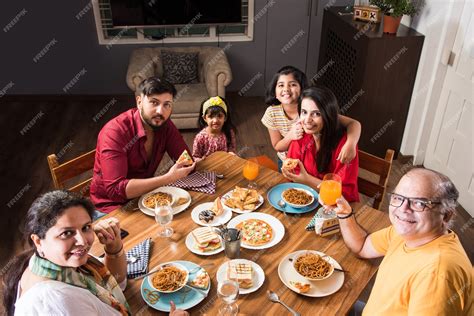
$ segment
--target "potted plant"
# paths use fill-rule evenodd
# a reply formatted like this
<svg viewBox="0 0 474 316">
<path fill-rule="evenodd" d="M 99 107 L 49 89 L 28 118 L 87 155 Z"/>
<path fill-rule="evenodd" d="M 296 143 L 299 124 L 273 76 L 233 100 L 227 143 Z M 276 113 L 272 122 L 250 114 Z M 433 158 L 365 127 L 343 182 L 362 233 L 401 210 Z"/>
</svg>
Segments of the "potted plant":
<svg viewBox="0 0 474 316">
<path fill-rule="evenodd" d="M 417 14 L 419 10 L 410 0 L 370 0 L 370 3 L 380 8 L 381 12 L 384 14 L 383 21 L 383 32 L 392 34 L 397 32 L 402 16 L 405 15 L 413 16 Z"/>
</svg>

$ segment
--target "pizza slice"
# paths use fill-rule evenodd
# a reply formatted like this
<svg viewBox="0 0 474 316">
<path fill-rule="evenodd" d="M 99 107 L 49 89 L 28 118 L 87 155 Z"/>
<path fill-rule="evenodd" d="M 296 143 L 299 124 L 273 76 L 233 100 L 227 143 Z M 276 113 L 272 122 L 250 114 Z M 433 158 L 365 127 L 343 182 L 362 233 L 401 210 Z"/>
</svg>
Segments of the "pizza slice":
<svg viewBox="0 0 474 316">
<path fill-rule="evenodd" d="M 177 162 L 179 164 L 181 164 L 185 166 L 188 166 L 193 164 L 193 161 L 190 155 L 186 149 L 185 149 L 178 159 Z"/>
<path fill-rule="evenodd" d="M 298 166 L 299 159 L 286 158 L 283 163 L 282 168 L 283 169 L 288 171 L 292 170 Z"/>
</svg>

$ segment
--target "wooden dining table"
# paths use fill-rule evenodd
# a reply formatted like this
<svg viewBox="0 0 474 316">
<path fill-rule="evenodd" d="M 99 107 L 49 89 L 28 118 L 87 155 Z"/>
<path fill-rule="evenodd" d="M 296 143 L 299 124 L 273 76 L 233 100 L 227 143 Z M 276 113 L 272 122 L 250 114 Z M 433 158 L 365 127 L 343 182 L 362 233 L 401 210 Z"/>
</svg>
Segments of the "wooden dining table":
<svg viewBox="0 0 474 316">
<path fill-rule="evenodd" d="M 282 240 L 271 248 L 260 250 L 241 249 L 240 257 L 256 262 L 265 272 L 265 282 L 256 292 L 239 296 L 237 303 L 239 307 L 239 315 L 284 315 L 289 314 L 282 305 L 273 303 L 267 298 L 267 291 L 271 290 L 277 293 L 282 301 L 303 315 L 343 315 L 347 313 L 377 270 L 379 261 L 358 259 L 346 246 L 340 233 L 326 237 L 320 237 L 313 231 L 304 230 L 306 226 L 314 215 L 315 211 L 302 214 L 286 214 L 274 208 L 267 200 L 267 191 L 277 184 L 288 182 L 281 174 L 265 167 L 261 167 L 256 181 L 258 185 L 258 191 L 265 199 L 264 204 L 256 211 L 272 215 L 281 221 L 285 229 L 285 234 Z M 188 209 L 174 216 L 171 226 L 175 233 L 169 238 L 157 237 L 158 226 L 154 218 L 146 215 L 137 208 L 128 206 L 118 209 L 106 216 L 118 218 L 121 227 L 130 233 L 123 239 L 125 251 L 148 238 L 152 238 L 153 243 L 150 255 L 149 269 L 163 262 L 175 260 L 186 260 L 200 265 L 214 263 L 206 268 L 211 277 L 211 288 L 208 296 L 200 303 L 187 311 L 192 315 L 217 315 L 219 306 L 221 302 L 217 295 L 216 273 L 220 265 L 229 260 L 223 252 L 210 256 L 197 255 L 188 250 L 185 244 L 186 235 L 199 226 L 191 219 L 191 209 L 202 203 L 209 202 L 238 186 L 247 186 L 247 181 L 242 175 L 242 169 L 246 160 L 225 152 L 217 152 L 197 163 L 196 169 L 212 171 L 224 175 L 224 179 L 218 179 L 216 191 L 213 195 L 189 191 L 192 201 Z M 306 249 L 321 251 L 334 258 L 346 271 L 343 286 L 334 294 L 323 297 L 307 297 L 291 290 L 279 279 L 278 266 L 283 257 L 295 251 Z M 142 280 L 130 280 L 124 293 L 134 315 L 164 315 L 164 313 L 149 307 L 143 299 L 140 290 Z M 390 225 L 387 214 L 365 205 L 358 205 L 356 211 L 357 221 L 370 233 Z M 103 247 L 96 241 L 90 251 L 95 255 L 103 254 Z"/>
</svg>

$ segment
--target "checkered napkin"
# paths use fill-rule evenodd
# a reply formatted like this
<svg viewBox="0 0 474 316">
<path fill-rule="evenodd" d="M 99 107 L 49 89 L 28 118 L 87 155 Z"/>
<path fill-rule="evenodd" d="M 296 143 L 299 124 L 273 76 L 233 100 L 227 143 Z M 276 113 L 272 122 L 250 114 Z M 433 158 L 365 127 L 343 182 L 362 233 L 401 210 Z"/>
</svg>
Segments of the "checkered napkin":
<svg viewBox="0 0 474 316">
<path fill-rule="evenodd" d="M 135 246 L 126 253 L 127 261 L 127 278 L 132 279 L 147 273 L 148 271 L 149 256 L 150 252 L 151 238 L 149 238 Z M 139 259 L 133 263 L 131 261 L 132 256 Z"/>
<path fill-rule="evenodd" d="M 216 191 L 216 173 L 212 171 L 200 171 L 192 174 L 184 178 L 178 180 L 170 185 L 176 187 L 182 188 L 182 189 L 205 193 L 210 194 L 214 194 Z"/>
</svg>

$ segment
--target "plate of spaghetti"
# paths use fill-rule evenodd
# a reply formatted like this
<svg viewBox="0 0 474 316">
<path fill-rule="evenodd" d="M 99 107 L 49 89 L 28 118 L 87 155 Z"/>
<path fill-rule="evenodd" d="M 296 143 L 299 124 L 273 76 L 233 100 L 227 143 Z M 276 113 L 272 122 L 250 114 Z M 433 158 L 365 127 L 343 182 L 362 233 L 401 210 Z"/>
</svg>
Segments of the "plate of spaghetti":
<svg viewBox="0 0 474 316">
<path fill-rule="evenodd" d="M 145 277 L 141 285 L 141 295 L 143 299 L 150 307 L 163 312 L 170 312 L 170 301 L 175 302 L 177 308 L 185 310 L 192 308 L 204 300 L 205 296 L 192 289 L 185 287 L 173 292 L 169 293 L 159 291 L 150 283 L 152 282 L 149 277 Z M 184 261 L 178 260 L 161 264 L 159 267 L 170 264 L 175 267 L 189 271 L 193 271 L 193 273 L 188 274 L 188 279 L 187 283 L 195 287 L 197 287 L 206 293 L 209 293 L 211 284 L 209 275 L 205 269 L 198 269 L 199 265 L 189 261 Z M 206 282 L 202 282 L 202 275 L 206 276 Z M 153 277 L 155 273 L 150 276 Z"/>
<path fill-rule="evenodd" d="M 298 183 L 289 182 L 287 183 L 281 183 L 273 187 L 268 191 L 267 195 L 267 199 L 270 204 L 276 209 L 283 212 L 287 213 L 300 214 L 310 212 L 314 210 L 318 207 L 318 192 L 312 188 L 304 184 Z M 300 192 L 294 192 L 300 195 L 302 191 L 305 194 L 312 195 L 312 202 L 308 204 L 299 204 L 299 205 L 291 203 L 291 202 L 295 201 L 289 196 L 290 201 L 287 201 L 283 208 L 279 203 L 280 201 L 285 202 L 282 195 L 285 191 L 292 190 L 300 190 Z"/>
<path fill-rule="evenodd" d="M 291 206 L 291 207 L 296 208 L 303 208 L 313 203 L 314 202 L 314 198 L 313 194 L 309 191 L 305 189 L 301 188 L 290 188 L 283 191 L 281 197 L 283 201 Z"/>
<path fill-rule="evenodd" d="M 162 264 L 154 269 L 159 271 L 147 277 L 149 282 L 152 288 L 157 291 L 163 293 L 172 293 L 177 291 L 184 287 L 188 279 L 189 275 L 188 270 L 182 265 L 178 263 L 172 262 L 168 262 Z"/>
<path fill-rule="evenodd" d="M 138 202 L 138 206 L 141 211 L 147 215 L 154 217 L 155 216 L 154 209 L 156 204 L 162 204 L 171 203 L 174 215 L 179 213 L 183 211 L 188 208 L 192 201 L 190 194 L 186 191 L 180 188 L 173 187 L 167 186 L 163 186 L 165 187 L 160 187 L 150 192 L 145 194 L 140 197 Z"/>
<path fill-rule="evenodd" d="M 342 286 L 344 282 L 344 272 L 334 272 L 334 268 L 342 269 L 340 265 L 336 260 L 322 252 L 311 250 L 299 250 L 285 256 L 281 261 L 278 267 L 278 273 L 281 280 L 285 285 L 293 291 L 299 294 L 311 297 L 322 297 L 330 295 L 338 291 Z M 329 266 L 329 270 L 325 269 Z"/>
</svg>

